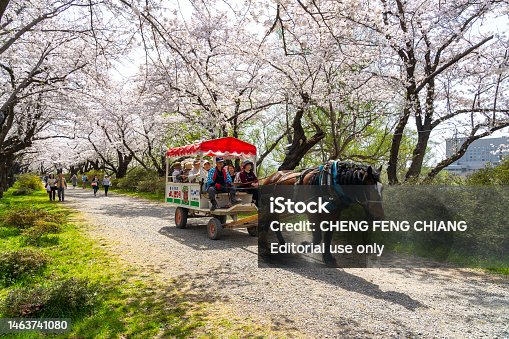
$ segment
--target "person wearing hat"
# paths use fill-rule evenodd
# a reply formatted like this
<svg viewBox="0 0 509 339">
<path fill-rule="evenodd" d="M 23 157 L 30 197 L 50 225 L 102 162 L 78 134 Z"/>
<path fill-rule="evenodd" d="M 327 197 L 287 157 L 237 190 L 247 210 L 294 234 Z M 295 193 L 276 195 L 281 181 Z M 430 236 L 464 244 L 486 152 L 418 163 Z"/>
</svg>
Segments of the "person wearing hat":
<svg viewBox="0 0 509 339">
<path fill-rule="evenodd" d="M 230 201 L 231 204 L 234 205 L 241 202 L 241 200 L 236 198 L 235 189 L 232 185 L 232 180 L 230 175 L 224 166 L 224 159 L 220 157 L 216 157 L 216 166 L 208 172 L 207 186 L 207 190 L 211 204 L 210 210 L 213 211 L 218 208 L 216 197 L 216 194 L 220 192 L 225 192 L 229 193 Z"/>
<path fill-rule="evenodd" d="M 252 194 L 255 205 L 258 206 L 258 180 L 256 176 L 253 171 L 253 162 L 249 160 L 244 160 L 241 166 L 242 170 L 238 175 L 240 183 L 236 185 L 247 193 Z"/>
<path fill-rule="evenodd" d="M 191 183 L 200 181 L 199 180 L 200 174 L 201 173 L 200 168 L 200 159 L 197 159 L 193 161 L 192 166 L 193 166 L 189 173 L 188 178 Z"/>
<path fill-rule="evenodd" d="M 209 160 L 205 160 L 203 164 L 203 174 L 205 174 L 205 177 L 208 177 L 208 173 L 211 168 L 211 164 Z"/>
<path fill-rule="evenodd" d="M 180 176 L 179 181 L 182 182 L 189 182 L 188 178 L 190 173 L 193 168 L 193 163 L 189 161 L 184 163 L 184 169 Z"/>
<path fill-rule="evenodd" d="M 181 180 L 180 176 L 181 174 L 181 168 L 182 170 L 181 163 L 179 162 L 175 162 L 173 165 L 173 169 L 172 173 L 171 177 L 172 175 L 173 182 L 180 182 Z"/>
<path fill-rule="evenodd" d="M 208 174 L 211 168 L 211 164 L 209 160 L 205 160 L 204 159 L 203 166 L 201 169 L 201 180 L 199 179 L 202 184 L 201 183 L 201 188 L 202 192 L 206 192 L 207 190 L 207 186 Z"/>
</svg>

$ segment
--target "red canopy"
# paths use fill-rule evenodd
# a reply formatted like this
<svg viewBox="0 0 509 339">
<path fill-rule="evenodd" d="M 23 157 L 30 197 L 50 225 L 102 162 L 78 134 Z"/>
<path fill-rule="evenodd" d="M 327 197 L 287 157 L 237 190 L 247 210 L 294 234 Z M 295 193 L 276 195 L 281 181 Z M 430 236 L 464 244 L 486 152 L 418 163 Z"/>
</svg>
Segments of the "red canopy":
<svg viewBox="0 0 509 339">
<path fill-rule="evenodd" d="M 167 154 L 168 157 L 173 157 L 188 156 L 200 154 L 210 156 L 221 156 L 244 157 L 251 157 L 256 155 L 256 146 L 232 137 L 226 137 L 222 138 L 204 141 L 189 145 L 168 149 Z"/>
</svg>

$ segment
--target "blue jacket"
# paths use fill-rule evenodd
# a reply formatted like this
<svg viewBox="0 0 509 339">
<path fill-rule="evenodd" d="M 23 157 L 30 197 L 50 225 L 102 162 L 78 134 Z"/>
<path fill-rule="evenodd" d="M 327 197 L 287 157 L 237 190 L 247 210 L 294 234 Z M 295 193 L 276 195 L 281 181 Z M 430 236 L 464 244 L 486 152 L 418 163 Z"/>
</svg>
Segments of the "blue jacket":
<svg viewBox="0 0 509 339">
<path fill-rule="evenodd" d="M 206 189 L 214 185 L 214 180 L 217 167 L 213 167 L 215 168 L 210 169 L 208 173 L 208 175 Z M 226 178 L 225 183 L 232 183 L 232 180 L 230 175 L 227 170 L 223 167 L 223 171 L 227 172 L 226 173 Z"/>
</svg>

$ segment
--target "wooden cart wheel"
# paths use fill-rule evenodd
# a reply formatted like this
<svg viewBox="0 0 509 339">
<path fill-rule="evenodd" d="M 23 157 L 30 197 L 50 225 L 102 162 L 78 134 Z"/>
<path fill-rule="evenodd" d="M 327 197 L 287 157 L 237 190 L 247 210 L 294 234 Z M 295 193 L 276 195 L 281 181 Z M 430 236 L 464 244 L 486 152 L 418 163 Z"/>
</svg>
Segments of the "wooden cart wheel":
<svg viewBox="0 0 509 339">
<path fill-rule="evenodd" d="M 188 215 L 188 209 L 180 207 L 178 207 L 175 212 L 175 223 L 176 227 L 182 229 L 186 227 Z"/>
<path fill-rule="evenodd" d="M 221 221 L 217 218 L 211 218 L 208 223 L 208 231 L 210 239 L 214 240 L 218 240 L 220 237 L 222 229 L 222 225 Z"/>
<path fill-rule="evenodd" d="M 255 227 L 248 227 L 247 230 L 250 236 L 258 236 L 257 226 L 253 226 Z"/>
</svg>

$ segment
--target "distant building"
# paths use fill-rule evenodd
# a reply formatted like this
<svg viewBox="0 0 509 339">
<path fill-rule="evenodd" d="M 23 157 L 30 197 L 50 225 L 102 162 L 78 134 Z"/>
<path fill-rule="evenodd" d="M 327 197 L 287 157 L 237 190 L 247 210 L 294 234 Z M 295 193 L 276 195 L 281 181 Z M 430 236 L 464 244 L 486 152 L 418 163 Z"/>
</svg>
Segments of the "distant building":
<svg viewBox="0 0 509 339">
<path fill-rule="evenodd" d="M 489 163 L 495 166 L 500 163 L 500 162 L 505 155 L 509 154 L 509 137 L 501 137 L 495 138 L 479 139 L 471 143 L 464 155 L 459 159 L 444 169 L 452 173 L 465 175 L 471 173 L 476 170 L 483 168 Z M 466 139 L 463 137 L 446 139 L 446 156 L 448 157 L 455 153 L 461 146 Z"/>
</svg>

